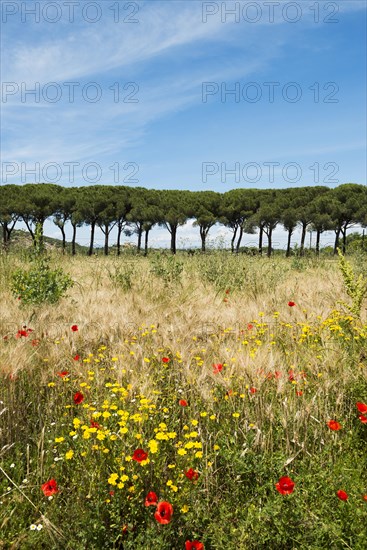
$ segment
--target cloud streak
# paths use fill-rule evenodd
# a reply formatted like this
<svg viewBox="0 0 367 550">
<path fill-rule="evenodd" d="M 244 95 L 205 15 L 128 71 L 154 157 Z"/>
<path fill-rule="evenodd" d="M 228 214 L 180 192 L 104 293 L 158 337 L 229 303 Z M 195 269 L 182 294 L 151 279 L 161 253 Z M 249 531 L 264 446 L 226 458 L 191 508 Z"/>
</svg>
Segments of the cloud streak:
<svg viewBox="0 0 367 550">
<path fill-rule="evenodd" d="M 313 23 L 310 9 L 300 22 L 292 26 L 278 15 L 273 25 L 265 19 L 257 24 L 222 22 L 220 15 L 207 18 L 207 24 L 202 21 L 202 1 L 149 1 L 139 3 L 138 24 L 114 23 L 108 2 L 102 4 L 107 12 L 101 22 L 93 25 L 79 19 L 70 24 L 64 19 L 57 24 L 17 24 L 12 20 L 4 28 L 4 44 L 7 55 L 4 59 L 2 75 L 5 82 L 25 83 L 30 89 L 37 81 L 41 87 L 50 82 L 56 82 L 66 93 L 58 103 L 50 103 L 41 98 L 38 104 L 29 95 L 23 103 L 20 94 L 15 94 L 2 104 L 3 161 L 39 163 L 77 161 L 81 163 L 95 161 L 107 167 L 116 161 L 125 162 L 139 157 L 141 164 L 162 166 L 176 159 L 164 159 L 164 151 L 159 159 L 148 159 L 147 142 L 164 134 L 162 130 L 167 120 L 174 128 L 184 113 L 191 125 L 187 132 L 187 141 L 195 135 L 197 120 L 195 109 L 202 106 L 201 86 L 203 82 L 237 82 L 244 79 L 265 82 L 270 71 L 279 67 L 279 77 L 294 78 L 284 63 L 294 48 L 298 48 L 301 64 L 314 56 L 321 57 L 325 47 L 332 49 L 334 41 L 318 41 L 318 35 L 334 26 Z M 362 143 L 358 135 L 353 141 L 328 143 L 312 149 L 306 138 L 295 147 L 302 155 L 355 150 Z M 136 82 L 138 103 L 115 102 L 112 87 L 117 81 L 122 89 L 125 83 Z M 81 95 L 82 87 L 93 80 L 102 88 L 103 96 L 98 103 L 87 102 Z M 341 15 L 356 14 L 364 9 L 362 1 L 337 2 Z M 218 101 L 217 114 L 228 111 L 226 126 L 229 137 L 238 119 L 223 102 Z M 201 126 L 210 127 L 216 113 L 209 108 L 201 108 Z M 79 82 L 74 103 L 69 104 L 64 82 Z M 245 118 L 246 124 L 257 125 L 256 105 L 249 107 Z M 229 139 L 222 158 L 232 153 Z M 282 154 L 283 143 L 276 140 L 274 148 L 279 146 L 278 156 Z M 262 130 L 266 139 L 272 130 L 265 126 Z M 221 129 L 218 125 L 218 141 L 221 137 Z M 16 183 L 18 174 L 11 179 Z M 183 144 L 176 135 L 177 143 Z M 325 3 L 320 3 L 320 11 Z"/>
</svg>

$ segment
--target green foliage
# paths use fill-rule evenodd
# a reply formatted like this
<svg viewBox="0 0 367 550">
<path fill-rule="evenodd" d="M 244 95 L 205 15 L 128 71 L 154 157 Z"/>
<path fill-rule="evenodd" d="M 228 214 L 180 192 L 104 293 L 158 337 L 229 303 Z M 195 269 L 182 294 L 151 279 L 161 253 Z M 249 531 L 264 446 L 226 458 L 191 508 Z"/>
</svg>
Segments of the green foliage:
<svg viewBox="0 0 367 550">
<path fill-rule="evenodd" d="M 171 237 L 171 252 L 176 253 L 177 229 L 194 217 L 204 252 L 210 228 L 219 222 L 229 228 L 232 233 L 231 249 L 238 252 L 245 233 L 254 234 L 258 228 L 264 236 L 263 248 L 267 247 L 269 257 L 273 254 L 272 233 L 280 223 L 290 234 L 300 223 L 302 231 L 299 255 L 305 255 L 305 241 L 308 228 L 317 231 L 318 238 L 324 231 L 335 230 L 342 243 L 344 253 L 350 241 L 346 231 L 358 224 L 366 228 L 367 196 L 366 186 L 357 184 L 343 184 L 334 189 L 322 186 L 284 189 L 235 189 L 222 193 L 209 191 L 159 190 L 103 185 L 72 188 L 66 188 L 53 184 L 6 185 L 0 187 L 0 222 L 4 250 L 9 249 L 14 227 L 18 221 L 23 220 L 32 236 L 35 223 L 43 224 L 50 216 L 62 232 L 62 247 L 66 249 L 65 224 L 71 221 L 74 229 L 86 223 L 91 226 L 91 240 L 89 248 L 89 256 L 94 252 L 94 230 L 97 225 L 105 235 L 104 253 L 108 256 L 110 231 L 117 226 L 119 238 L 127 223 L 139 233 L 139 249 L 142 232 L 148 231 L 156 224 L 166 227 Z M 363 247 L 363 239 L 356 239 L 350 248 Z M 75 238 L 71 252 L 75 253 Z"/>
<path fill-rule="evenodd" d="M 285 265 L 275 261 L 264 261 L 257 257 L 248 257 L 244 262 L 244 257 L 240 255 L 229 255 L 225 253 L 218 253 L 199 258 L 196 268 L 204 284 L 210 284 L 214 286 L 218 292 L 222 292 L 228 289 L 232 291 L 241 291 L 253 296 L 274 288 L 277 283 L 284 277 L 286 270 Z"/>
<path fill-rule="evenodd" d="M 37 221 L 36 225 L 34 239 L 35 250 L 34 253 L 35 253 L 35 257 L 41 257 L 45 250 L 43 235 L 43 225 Z"/>
<path fill-rule="evenodd" d="M 244 285 L 246 278 L 247 269 L 239 256 L 228 256 L 224 254 L 209 256 L 200 259 L 199 266 L 200 275 L 204 283 L 209 283 L 216 287 L 217 291 L 223 291 L 229 288 L 234 289 L 241 289 Z"/>
<path fill-rule="evenodd" d="M 151 258 L 151 267 L 150 272 L 157 277 L 163 280 L 165 285 L 169 285 L 173 283 L 180 283 L 183 270 L 183 263 L 174 256 L 167 256 L 162 254 L 160 255 L 156 255 Z"/>
<path fill-rule="evenodd" d="M 65 274 L 62 269 L 51 269 L 47 258 L 42 258 L 36 262 L 32 268 L 26 271 L 22 269 L 18 269 L 13 273 L 11 283 L 11 290 L 14 296 L 20 299 L 22 304 L 29 305 L 40 305 L 44 303 L 49 303 L 53 304 L 59 301 L 64 296 L 66 292 L 73 284 L 73 282 L 69 275 Z"/>
<path fill-rule="evenodd" d="M 126 292 L 132 289 L 136 275 L 135 264 L 131 263 L 127 263 L 119 264 L 114 266 L 113 270 L 108 270 L 109 278 L 117 288 L 121 288 L 125 292 Z"/>
<path fill-rule="evenodd" d="M 73 284 L 73 282 L 69 275 L 65 274 L 61 268 L 55 269 L 51 269 L 49 263 L 49 259 L 45 254 L 43 238 L 42 224 L 37 223 L 35 234 L 35 247 L 33 256 L 31 260 L 33 266 L 28 271 L 21 268 L 14 271 L 11 278 L 11 290 L 14 296 L 21 300 L 21 305 L 40 305 L 44 303 L 57 303 L 60 299 Z"/>
<path fill-rule="evenodd" d="M 343 302 L 340 302 L 348 311 L 357 317 L 361 317 L 361 311 L 363 300 L 367 293 L 367 280 L 361 272 L 357 278 L 350 263 L 345 258 L 338 248 L 339 262 L 339 266 L 343 279 L 346 291 L 348 295 L 352 300 L 352 304 L 350 305 Z"/>
<path fill-rule="evenodd" d="M 291 262 L 291 268 L 295 270 L 300 272 L 304 271 L 306 266 L 305 263 L 304 258 L 301 257 L 297 255 L 296 255 L 292 257 Z"/>
</svg>

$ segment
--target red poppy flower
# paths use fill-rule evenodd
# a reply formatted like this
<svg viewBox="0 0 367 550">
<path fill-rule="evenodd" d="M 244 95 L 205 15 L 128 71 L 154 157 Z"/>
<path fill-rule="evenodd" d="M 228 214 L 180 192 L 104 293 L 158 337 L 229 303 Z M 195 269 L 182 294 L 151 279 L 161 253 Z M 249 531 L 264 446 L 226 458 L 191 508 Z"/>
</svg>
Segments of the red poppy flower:
<svg viewBox="0 0 367 550">
<path fill-rule="evenodd" d="M 170 360 L 168 357 L 163 357 L 162 360 L 162 362 L 167 364 L 168 362 L 169 364 Z"/>
<path fill-rule="evenodd" d="M 223 364 L 219 363 L 217 364 L 213 364 L 213 373 L 216 374 L 217 374 L 222 371 L 223 367 Z"/>
<path fill-rule="evenodd" d="M 274 376 L 277 380 L 278 379 L 281 377 L 281 372 L 279 371 L 274 371 Z"/>
<path fill-rule="evenodd" d="M 367 416 L 363 415 L 360 415 L 359 418 L 362 423 L 367 423 Z"/>
<path fill-rule="evenodd" d="M 341 490 L 338 490 L 336 494 L 337 494 L 338 498 L 343 501 L 349 500 L 348 499 L 348 495 L 345 491 Z"/>
<path fill-rule="evenodd" d="M 367 494 L 365 495 L 364 496 L 363 494 L 362 499 L 367 502 Z"/>
<path fill-rule="evenodd" d="M 72 358 L 76 361 L 78 361 L 80 358 L 80 356 L 78 355 L 76 355 Z"/>
<path fill-rule="evenodd" d="M 69 373 L 69 372 L 65 370 L 66 371 L 58 372 L 57 375 L 63 378 L 64 377 L 68 375 Z"/>
<path fill-rule="evenodd" d="M 289 307 L 293 307 L 296 306 L 296 303 L 292 301 L 289 301 L 288 304 Z"/>
<path fill-rule="evenodd" d="M 367 413 L 367 405 L 363 403 L 359 402 L 357 402 L 356 405 L 360 413 Z"/>
<path fill-rule="evenodd" d="M 18 330 L 18 331 L 15 338 L 26 337 L 31 333 L 33 332 L 33 329 L 29 328 L 28 329 L 26 325 L 22 326 L 22 329 Z"/>
<path fill-rule="evenodd" d="M 101 429 L 101 425 L 97 422 L 92 419 L 91 419 L 90 423 L 90 427 L 93 428 Z"/>
<path fill-rule="evenodd" d="M 140 463 L 145 460 L 147 459 L 148 455 L 149 454 L 142 449 L 136 449 L 133 454 L 132 459 L 133 460 Z"/>
<path fill-rule="evenodd" d="M 110 490 L 109 493 L 110 496 L 114 496 L 115 492 L 114 490 Z"/>
<path fill-rule="evenodd" d="M 84 399 L 84 395 L 80 392 L 76 392 L 73 397 L 75 405 L 76 404 L 80 404 Z"/>
<path fill-rule="evenodd" d="M 257 391 L 257 389 L 255 387 L 251 387 L 249 390 L 251 394 L 255 394 Z"/>
<path fill-rule="evenodd" d="M 74 332 L 78 331 L 78 326 L 76 325 L 72 325 L 71 328 L 72 331 Z"/>
<path fill-rule="evenodd" d="M 179 401 L 179 405 L 183 407 L 187 407 L 188 406 L 188 402 L 186 400 L 182 399 L 180 400 Z"/>
<path fill-rule="evenodd" d="M 303 391 L 302 390 L 298 390 L 297 392 L 296 390 L 296 395 L 298 396 L 302 396 L 303 395 Z"/>
<path fill-rule="evenodd" d="M 151 491 L 146 495 L 145 501 L 145 505 L 146 507 L 153 506 L 151 505 L 157 506 L 158 502 L 158 497 L 155 492 Z"/>
<path fill-rule="evenodd" d="M 185 550 L 204 550 L 204 544 L 196 540 L 193 541 L 186 541 L 185 544 Z"/>
<path fill-rule="evenodd" d="M 155 519 L 161 524 L 167 524 L 171 521 L 173 513 L 173 509 L 172 505 L 168 502 L 164 501 L 157 503 L 157 509 L 154 515 Z"/>
<path fill-rule="evenodd" d="M 289 381 L 294 381 L 295 377 L 294 376 L 294 372 L 292 369 L 288 371 L 288 375 L 289 375 L 288 377 Z"/>
<path fill-rule="evenodd" d="M 292 479 L 286 476 L 279 478 L 279 481 L 275 484 L 277 491 L 283 495 L 288 495 L 292 493 L 294 489 L 295 485 L 295 484 Z"/>
<path fill-rule="evenodd" d="M 338 422 L 334 420 L 331 420 L 326 423 L 331 430 L 336 431 L 340 430 L 343 427 Z"/>
<path fill-rule="evenodd" d="M 248 330 L 252 330 L 253 328 L 253 326 L 250 322 L 249 324 L 248 322 L 247 327 Z"/>
<path fill-rule="evenodd" d="M 190 469 L 185 472 L 184 472 L 186 477 L 190 480 L 195 481 L 199 478 L 199 473 L 192 468 L 190 468 Z"/>
<path fill-rule="evenodd" d="M 41 485 L 41 489 L 46 497 L 48 497 L 58 493 L 59 491 L 56 480 L 52 479 L 48 481 Z"/>
</svg>

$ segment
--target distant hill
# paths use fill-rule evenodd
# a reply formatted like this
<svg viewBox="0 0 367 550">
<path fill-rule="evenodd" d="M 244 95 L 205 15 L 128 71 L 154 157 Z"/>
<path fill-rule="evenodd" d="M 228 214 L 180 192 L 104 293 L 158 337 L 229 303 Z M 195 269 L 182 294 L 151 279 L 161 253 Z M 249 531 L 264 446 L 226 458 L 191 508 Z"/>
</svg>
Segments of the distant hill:
<svg viewBox="0 0 367 550">
<path fill-rule="evenodd" d="M 32 238 L 28 231 L 24 230 L 14 230 L 11 236 L 10 245 L 11 249 L 20 249 L 29 248 L 33 246 Z M 62 240 L 55 238 L 44 236 L 44 240 L 46 249 L 51 250 L 62 250 Z M 77 253 L 85 253 L 88 251 L 88 247 L 76 243 L 75 248 Z M 71 243 L 67 241 L 66 244 L 66 250 L 71 252 Z"/>
</svg>

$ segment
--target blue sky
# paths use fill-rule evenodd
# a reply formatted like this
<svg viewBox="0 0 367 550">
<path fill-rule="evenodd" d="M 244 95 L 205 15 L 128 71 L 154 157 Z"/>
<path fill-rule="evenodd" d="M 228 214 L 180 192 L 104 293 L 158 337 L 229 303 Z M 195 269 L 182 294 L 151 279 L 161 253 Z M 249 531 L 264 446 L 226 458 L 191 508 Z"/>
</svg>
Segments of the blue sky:
<svg viewBox="0 0 367 550">
<path fill-rule="evenodd" d="M 72 16 L 65 2 L 51 2 L 40 1 L 39 16 L 24 12 L 21 2 L 2 2 L 2 184 L 54 180 L 63 185 L 120 184 L 160 188 L 210 189 L 222 192 L 235 187 L 282 187 L 322 184 L 332 187 L 345 182 L 366 183 L 366 4 L 365 0 L 274 2 L 274 22 L 265 2 L 202 2 L 198 0 L 170 0 L 77 2 Z M 152 242 L 163 245 L 168 236 L 162 229 L 152 233 Z M 189 227 L 182 231 L 182 239 L 191 239 L 190 246 L 196 243 L 196 230 Z M 21 90 L 39 88 L 40 101 Z M 225 10 L 239 8 L 238 21 Z M 39 163 L 39 177 L 30 173 L 35 163 Z M 58 236 L 58 230 L 49 224 L 48 232 Z M 319 22 L 309 5 L 317 5 Z M 274 101 L 269 101 L 269 90 L 274 86 Z M 101 93 L 100 101 L 90 102 L 96 93 Z M 239 97 L 224 91 L 237 88 Z M 75 97 L 71 104 L 69 92 L 73 86 Z M 212 91 L 203 102 L 204 90 Z M 86 228 L 79 236 L 88 239 Z M 52 102 L 56 94 L 62 94 L 58 101 Z M 29 10 L 37 3 L 26 2 Z M 301 94 L 299 101 L 292 101 L 296 94 Z M 273 179 L 268 163 L 273 163 Z M 260 99 L 253 103 L 254 94 Z"/>
</svg>

